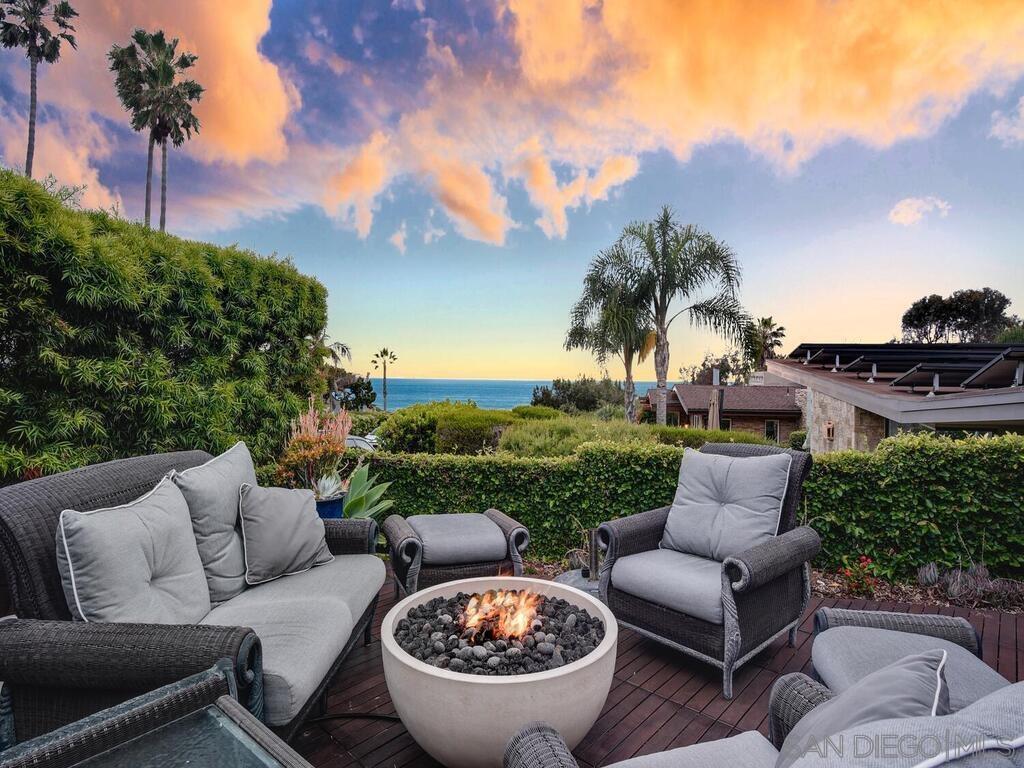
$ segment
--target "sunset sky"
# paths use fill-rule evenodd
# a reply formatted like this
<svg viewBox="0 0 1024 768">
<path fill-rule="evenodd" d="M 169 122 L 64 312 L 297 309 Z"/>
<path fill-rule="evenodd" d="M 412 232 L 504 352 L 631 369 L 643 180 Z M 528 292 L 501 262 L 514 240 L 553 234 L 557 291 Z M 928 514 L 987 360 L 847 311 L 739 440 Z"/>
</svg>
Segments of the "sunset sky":
<svg viewBox="0 0 1024 768">
<path fill-rule="evenodd" d="M 199 57 L 194 76 L 208 89 L 197 109 L 202 133 L 170 156 L 168 229 L 176 234 L 287 256 L 330 290 L 330 334 L 354 347 L 354 370 L 367 371 L 372 351 L 386 345 L 399 353 L 394 376 L 540 379 L 599 370 L 586 354 L 561 349 L 569 311 L 589 259 L 633 219 L 653 217 L 663 203 L 733 246 L 745 270 L 741 298 L 754 316 L 771 315 L 788 329 L 787 349 L 803 341 L 886 341 L 898 333 L 901 311 L 923 294 L 990 285 L 1005 292 L 1024 316 L 1024 1 L 926 2 L 590 0 L 472 2 L 289 0 L 75 0 L 79 48 L 41 71 L 36 173 L 88 186 L 83 203 L 142 218 L 146 139 L 132 131 L 115 95 L 104 56 L 113 42 L 125 43 L 133 27 L 162 28 Z M 23 164 L 29 71 L 23 51 L 0 50 L 0 154 L 8 165 Z M 726 345 L 679 324 L 672 333 L 672 371 Z M 637 378 L 653 379 L 650 361 Z"/>
</svg>

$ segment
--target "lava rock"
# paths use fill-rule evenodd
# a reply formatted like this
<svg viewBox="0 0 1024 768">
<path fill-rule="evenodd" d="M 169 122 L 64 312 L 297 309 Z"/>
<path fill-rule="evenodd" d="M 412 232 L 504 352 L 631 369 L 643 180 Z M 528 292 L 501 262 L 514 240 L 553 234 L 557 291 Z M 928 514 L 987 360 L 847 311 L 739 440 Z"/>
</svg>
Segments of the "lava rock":
<svg viewBox="0 0 1024 768">
<path fill-rule="evenodd" d="M 549 656 L 553 654 L 555 650 L 555 646 L 551 643 L 547 642 L 541 642 L 537 644 L 537 652 L 544 655 Z"/>
</svg>

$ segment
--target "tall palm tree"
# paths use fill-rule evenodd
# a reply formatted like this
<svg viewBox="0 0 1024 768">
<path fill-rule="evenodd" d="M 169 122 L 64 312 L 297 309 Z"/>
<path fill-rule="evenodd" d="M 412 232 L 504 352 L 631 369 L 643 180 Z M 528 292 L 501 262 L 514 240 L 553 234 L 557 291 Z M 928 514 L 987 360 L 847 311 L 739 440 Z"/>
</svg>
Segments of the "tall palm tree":
<svg viewBox="0 0 1024 768">
<path fill-rule="evenodd" d="M 565 343 L 566 349 L 584 349 L 592 352 L 600 365 L 604 367 L 610 354 L 619 357 L 623 364 L 625 372 L 624 400 L 626 421 L 631 423 L 636 421 L 636 395 L 633 373 L 634 362 L 643 362 L 653 349 L 655 336 L 646 316 L 646 296 L 641 289 L 639 274 L 635 264 L 630 263 L 628 252 L 617 244 L 598 254 L 592 262 L 585 277 L 582 294 L 571 310 L 570 324 Z"/>
<path fill-rule="evenodd" d="M 387 374 L 388 364 L 396 362 L 398 358 L 396 354 L 387 348 L 383 348 L 372 356 L 372 362 L 375 369 L 382 369 L 383 373 L 382 385 L 383 403 L 384 412 L 388 412 L 387 399 L 388 395 L 387 384 Z"/>
<path fill-rule="evenodd" d="M 757 371 L 765 368 L 765 359 L 774 359 L 776 355 L 776 350 L 782 347 L 786 332 L 785 328 L 774 323 L 773 317 L 761 317 L 750 325 L 745 343 L 747 357 L 755 363 Z"/>
<path fill-rule="evenodd" d="M 196 80 L 182 79 L 182 75 L 196 63 L 197 56 L 190 53 L 177 53 L 178 38 L 167 40 L 162 30 L 152 33 L 136 28 L 127 46 L 113 45 L 108 53 L 111 71 L 115 73 L 115 86 L 122 104 L 132 115 L 132 126 L 135 131 L 149 131 L 145 210 L 145 224 L 149 228 L 151 217 L 151 195 L 154 145 L 161 146 L 161 194 L 160 231 L 165 231 L 167 175 L 167 140 L 177 147 L 200 130 L 199 120 L 192 111 L 192 102 L 200 100 L 204 89 Z"/>
<path fill-rule="evenodd" d="M 52 64 L 59 59 L 62 39 L 73 48 L 77 47 L 71 20 L 78 15 L 69 2 L 52 2 L 48 0 L 0 0 L 0 44 L 6 48 L 24 47 L 30 63 L 30 96 L 25 175 L 31 179 L 34 159 L 37 104 L 37 70 L 40 62 Z M 57 30 L 51 30 L 47 22 L 51 21 Z"/>
<path fill-rule="evenodd" d="M 632 223 L 625 228 L 619 242 L 628 253 L 630 262 L 639 265 L 641 289 L 647 297 L 645 313 L 656 334 L 654 357 L 657 382 L 656 399 L 657 423 L 663 425 L 667 422 L 667 377 L 669 365 L 668 329 L 679 316 L 686 315 L 691 326 L 714 331 L 732 341 L 740 342 L 750 321 L 736 295 L 741 279 L 739 262 L 730 248 L 707 232 L 693 225 L 678 225 L 671 210 L 667 205 L 655 221 Z M 676 307 L 680 299 L 684 306 Z"/>
</svg>

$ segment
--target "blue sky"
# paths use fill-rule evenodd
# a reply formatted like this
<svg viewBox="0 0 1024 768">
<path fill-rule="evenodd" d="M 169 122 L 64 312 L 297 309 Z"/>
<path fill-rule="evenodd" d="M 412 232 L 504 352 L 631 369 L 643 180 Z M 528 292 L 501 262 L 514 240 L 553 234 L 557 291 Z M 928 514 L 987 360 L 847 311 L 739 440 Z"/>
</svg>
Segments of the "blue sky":
<svg viewBox="0 0 1024 768">
<path fill-rule="evenodd" d="M 977 5 L 789 2 L 753 12 L 748 4 L 650 3 L 648 18 L 635 18 L 622 3 L 569 2 L 546 8 L 521 0 L 475 4 L 283 2 L 161 4 L 93 0 L 78 3 L 80 47 L 42 75 L 38 168 L 68 182 L 88 184 L 85 203 L 141 216 L 145 139 L 129 131 L 102 61 L 105 51 L 137 25 L 164 29 L 200 56 L 195 75 L 209 90 L 197 110 L 204 127 L 199 136 L 171 157 L 169 227 L 174 233 L 286 256 L 329 287 L 330 334 L 354 347 L 356 371 L 368 370 L 371 352 L 386 345 L 400 354 L 394 375 L 533 379 L 598 371 L 586 354 L 561 349 L 568 314 L 589 259 L 632 220 L 653 217 L 664 203 L 733 246 L 744 268 L 743 301 L 754 315 L 771 315 L 788 328 L 787 346 L 810 340 L 884 341 L 897 334 L 902 309 L 923 294 L 989 285 L 1005 292 L 1024 315 L 1024 114 L 1023 6 L 1014 3 Z M 27 75 L 22 56 L 0 52 L 0 149 L 9 164 L 23 154 Z M 726 345 L 680 324 L 671 333 L 673 370 Z"/>
</svg>

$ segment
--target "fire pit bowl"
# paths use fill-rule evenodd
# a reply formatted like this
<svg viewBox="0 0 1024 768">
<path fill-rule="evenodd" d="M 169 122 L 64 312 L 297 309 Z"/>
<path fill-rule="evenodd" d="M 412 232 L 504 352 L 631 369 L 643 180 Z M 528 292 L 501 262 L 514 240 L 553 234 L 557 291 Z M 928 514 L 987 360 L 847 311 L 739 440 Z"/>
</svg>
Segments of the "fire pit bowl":
<svg viewBox="0 0 1024 768">
<path fill-rule="evenodd" d="M 542 721 L 558 729 L 572 749 L 585 735 L 599 716 L 611 685 L 616 656 L 617 624 L 612 612 L 596 598 L 577 589 L 549 581 L 528 578 L 496 576 L 453 581 L 416 592 L 395 605 L 384 618 L 381 629 L 383 661 L 386 682 L 394 705 L 405 727 L 423 749 L 448 768 L 485 768 L 501 765 L 505 747 L 514 733 L 530 721 Z M 532 673 L 497 676 L 470 674 L 443 669 L 419 660 L 402 648 L 394 635 L 398 624 L 411 610 L 439 597 L 450 600 L 460 593 L 483 594 L 491 590 L 528 590 L 548 598 L 561 598 L 604 623 L 604 637 L 591 653 L 557 668 Z"/>
</svg>

